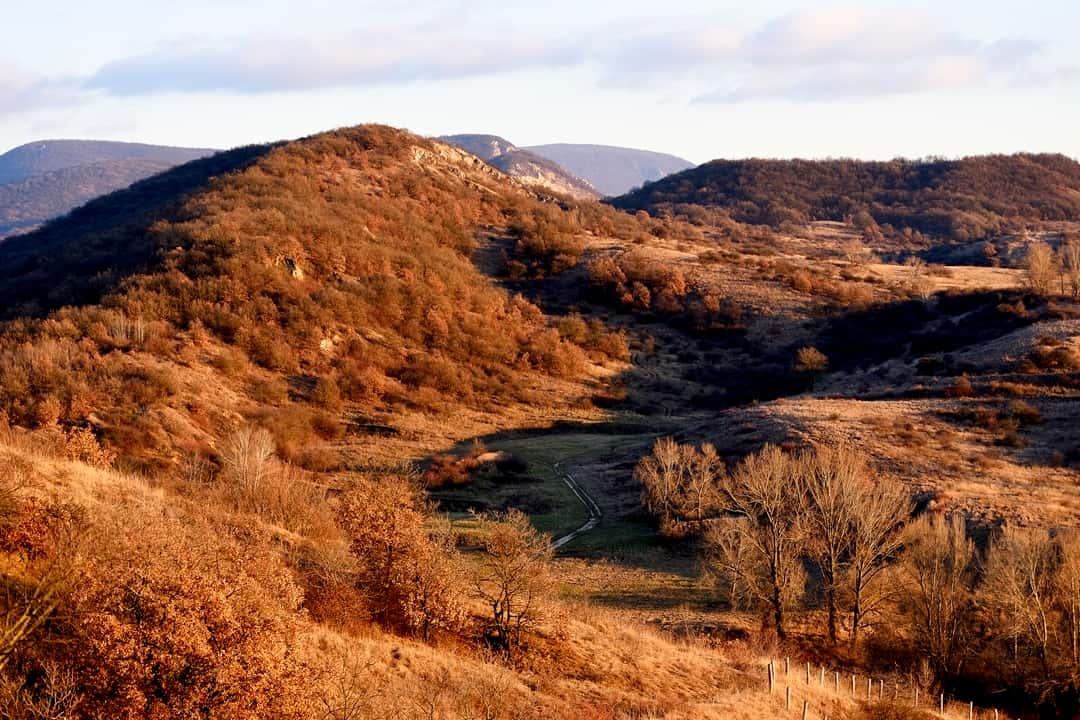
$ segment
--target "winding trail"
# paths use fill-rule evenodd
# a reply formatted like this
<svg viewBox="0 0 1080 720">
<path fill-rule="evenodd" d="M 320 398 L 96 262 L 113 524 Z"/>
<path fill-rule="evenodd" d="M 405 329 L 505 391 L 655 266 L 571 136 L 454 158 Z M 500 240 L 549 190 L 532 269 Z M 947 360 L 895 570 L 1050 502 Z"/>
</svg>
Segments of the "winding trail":
<svg viewBox="0 0 1080 720">
<path fill-rule="evenodd" d="M 561 463 L 556 462 L 553 467 L 555 471 L 561 474 L 565 483 L 586 509 L 589 515 L 588 520 L 580 527 L 560 537 L 553 539 L 552 544 L 553 549 L 559 549 L 580 535 L 594 529 L 599 523 L 602 518 L 602 513 L 598 505 L 588 492 L 577 482 L 573 475 L 561 469 Z"/>
</svg>

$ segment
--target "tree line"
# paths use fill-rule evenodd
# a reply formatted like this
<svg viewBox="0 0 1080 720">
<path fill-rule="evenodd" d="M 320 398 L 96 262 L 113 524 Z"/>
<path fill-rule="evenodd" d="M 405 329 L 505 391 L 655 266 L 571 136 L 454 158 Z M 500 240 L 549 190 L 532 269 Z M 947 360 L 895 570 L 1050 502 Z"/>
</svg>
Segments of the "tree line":
<svg viewBox="0 0 1080 720">
<path fill-rule="evenodd" d="M 1021 694 L 1028 699 L 1074 712 L 1080 683 L 1080 534 L 1007 526 L 978 544 L 960 514 L 918 513 L 904 485 L 874 472 L 867 457 L 853 448 L 820 446 L 789 452 L 770 444 L 730 467 L 711 444 L 696 446 L 663 439 L 639 463 L 634 474 L 642 482 L 642 504 L 659 519 L 661 531 L 670 536 L 693 534 L 701 543 L 703 569 L 715 579 L 717 591 L 732 607 L 760 612 L 763 625 L 783 641 L 793 636 L 793 615 L 820 621 L 819 627 L 835 653 L 863 657 L 870 663 L 902 664 L 915 674 L 921 666 L 930 669 L 935 687 L 955 689 L 968 684 Z"/>
</svg>

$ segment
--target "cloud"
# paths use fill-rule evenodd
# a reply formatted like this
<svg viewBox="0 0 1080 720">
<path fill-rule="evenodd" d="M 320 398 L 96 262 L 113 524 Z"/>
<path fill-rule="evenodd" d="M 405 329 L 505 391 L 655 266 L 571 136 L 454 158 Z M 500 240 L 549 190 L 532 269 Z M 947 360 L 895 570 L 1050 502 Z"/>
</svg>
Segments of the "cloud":
<svg viewBox="0 0 1080 720">
<path fill-rule="evenodd" d="M 163 44 L 147 52 L 116 58 L 85 77 L 35 78 L 0 63 L 0 115 L 112 97 L 139 97 L 159 93 L 219 92 L 246 95 L 486 77 L 526 70 L 600 69 L 600 84 L 646 93 L 661 87 L 666 95 L 692 98 L 699 103 L 735 103 L 777 100 L 826 101 L 995 86 L 1019 87 L 1080 82 L 1080 69 L 1052 67 L 1040 44 L 1023 38 L 978 39 L 956 31 L 941 19 L 900 8 L 873 11 L 853 4 L 834 4 L 782 15 L 752 27 L 734 28 L 718 16 L 670 18 L 653 23 L 614 20 L 607 27 L 567 31 L 565 25 L 519 30 L 493 19 L 494 0 L 442 0 L 440 13 L 416 11 L 408 22 L 395 13 L 374 21 L 381 25 L 310 35 L 300 33 L 271 36 L 256 33 L 227 39 L 188 38 Z"/>
<path fill-rule="evenodd" d="M 78 83 L 62 79 L 46 79 L 32 76 L 13 65 L 0 62 L 0 117 L 47 107 L 59 107 L 77 103 L 81 94 Z"/>
<path fill-rule="evenodd" d="M 216 43 L 175 43 L 152 52 L 110 62 L 88 80 L 88 87 L 115 95 L 138 95 L 159 92 L 227 91 L 241 94 L 392 84 L 493 74 L 528 68 L 566 66 L 581 61 L 580 51 L 570 44 L 545 42 L 541 39 L 508 32 L 502 35 L 481 37 L 422 25 L 403 31 L 358 31 L 317 39 L 256 37 Z"/>
<path fill-rule="evenodd" d="M 696 103 L 733 103 L 766 100 L 830 101 L 910 93 L 956 90 L 993 85 L 1025 86 L 1053 82 L 1065 82 L 1076 75 L 1071 71 L 1038 69 L 1042 46 L 1025 38 L 1003 38 L 988 43 L 957 33 L 939 18 L 910 11 L 872 12 L 854 5 L 840 4 L 787 14 L 741 32 L 700 28 L 667 30 L 630 39 L 614 56 L 603 83 L 628 88 L 644 83 L 712 79 L 715 89 L 697 96 Z"/>
</svg>

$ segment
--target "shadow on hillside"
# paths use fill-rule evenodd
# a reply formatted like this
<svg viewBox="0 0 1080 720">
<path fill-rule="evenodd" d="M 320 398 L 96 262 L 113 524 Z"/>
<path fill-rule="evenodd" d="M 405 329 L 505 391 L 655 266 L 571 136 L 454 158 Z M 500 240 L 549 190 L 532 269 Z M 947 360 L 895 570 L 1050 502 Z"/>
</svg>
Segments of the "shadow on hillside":
<svg viewBox="0 0 1080 720">
<path fill-rule="evenodd" d="M 0 285 L 0 319 L 20 317 L 40 317 L 59 307 L 94 303 L 129 276 L 154 261 L 168 238 L 158 238 L 150 230 L 160 219 L 177 219 L 185 196 L 207 185 L 213 177 L 243 169 L 274 148 L 274 144 L 238 148 L 184 164 L 92 201 L 36 231 L 0 241 L 0 265 L 4 270 L 5 280 Z"/>
<path fill-rule="evenodd" d="M 872 366 L 889 360 L 904 358 L 915 359 L 927 355 L 952 352 L 998 338 L 1039 320 L 1046 303 L 1030 295 L 1017 291 L 983 291 L 968 293 L 946 293 L 935 296 L 934 301 L 908 300 L 841 314 L 824 320 L 819 328 L 820 349 L 828 356 L 831 370 L 847 370 Z"/>
</svg>

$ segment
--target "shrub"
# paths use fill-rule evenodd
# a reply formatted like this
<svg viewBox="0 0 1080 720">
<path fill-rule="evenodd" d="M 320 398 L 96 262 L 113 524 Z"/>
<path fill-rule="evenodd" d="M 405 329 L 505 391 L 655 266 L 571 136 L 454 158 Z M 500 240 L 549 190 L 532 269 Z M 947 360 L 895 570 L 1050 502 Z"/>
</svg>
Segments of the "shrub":
<svg viewBox="0 0 1080 720">
<path fill-rule="evenodd" d="M 82 581 L 73 592 L 70 639 L 56 659 L 75 674 L 82 699 L 79 716 L 125 718 L 194 716 L 245 718 L 306 718 L 308 675 L 296 655 L 301 594 L 287 570 L 266 550 L 263 539 L 245 546 L 188 517 L 183 522 L 165 517 L 135 518 L 111 519 L 94 540 L 94 551 L 87 559 Z"/>
<path fill-rule="evenodd" d="M 427 640 L 433 631 L 458 629 L 464 620 L 465 612 L 459 592 L 462 585 L 460 570 L 446 532 L 432 532 L 428 525 L 427 508 L 416 486 L 406 479 L 399 477 L 361 478 L 340 498 L 338 514 L 340 524 L 348 539 L 350 550 L 358 566 L 355 585 L 366 597 L 374 619 L 388 628 L 414 632 Z"/>
<path fill-rule="evenodd" d="M 317 381 L 312 393 L 312 402 L 331 412 L 337 412 L 341 410 L 342 404 L 341 392 L 335 380 L 330 377 L 320 377 Z"/>
<path fill-rule="evenodd" d="M 1014 400 L 1007 405 L 1007 413 L 1022 426 L 1037 424 L 1043 420 L 1040 411 L 1034 406 L 1027 402 L 1020 400 Z"/>
<path fill-rule="evenodd" d="M 951 398 L 966 398 L 973 397 L 975 393 L 971 381 L 965 376 L 959 376 L 954 381 L 952 385 L 945 390 L 945 396 Z"/>
</svg>

